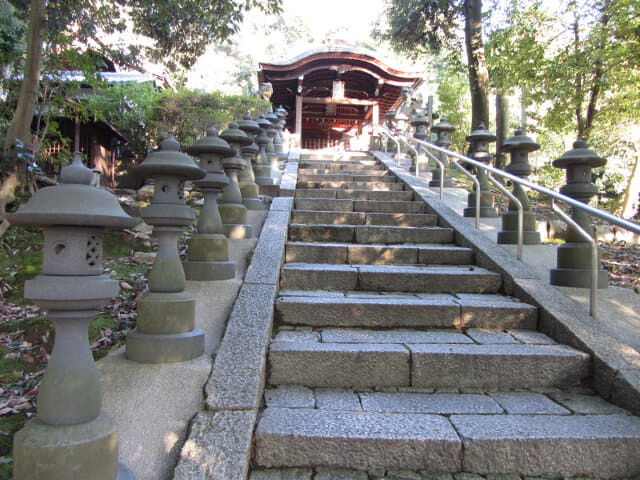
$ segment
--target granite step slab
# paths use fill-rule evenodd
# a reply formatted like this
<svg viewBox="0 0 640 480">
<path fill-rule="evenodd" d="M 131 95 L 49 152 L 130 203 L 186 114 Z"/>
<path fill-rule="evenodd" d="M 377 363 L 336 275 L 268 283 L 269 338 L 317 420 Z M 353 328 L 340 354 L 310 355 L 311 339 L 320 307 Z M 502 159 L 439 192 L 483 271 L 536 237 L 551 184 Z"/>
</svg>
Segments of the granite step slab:
<svg viewBox="0 0 640 480">
<path fill-rule="evenodd" d="M 398 213 L 378 213 L 356 212 L 292 210 L 291 224 L 311 224 L 378 225 L 409 227 L 415 227 L 436 226 L 438 220 L 436 215 L 432 214 L 418 213 L 414 214 Z"/>
<path fill-rule="evenodd" d="M 415 198 L 412 191 L 387 191 L 365 190 L 337 189 L 297 189 L 295 193 L 295 198 L 318 198 L 341 199 L 364 200 L 395 201 L 411 201 Z"/>
<path fill-rule="evenodd" d="M 454 239 L 453 229 L 433 226 L 427 227 L 403 227 L 371 225 L 349 225 L 315 224 L 311 225 L 305 224 L 290 224 L 288 230 L 288 237 L 290 241 L 316 242 L 349 242 L 361 244 L 369 244 L 373 243 L 390 244 L 406 243 L 410 244 L 429 243 L 452 243 Z"/>
<path fill-rule="evenodd" d="M 357 266 L 332 264 L 289 263 L 284 265 L 281 270 L 280 286 L 281 290 L 327 290 L 348 291 L 361 290 L 377 292 L 447 293 L 497 293 L 501 286 L 501 275 L 476 266 L 454 266 L 370 265 Z"/>
<path fill-rule="evenodd" d="M 357 175 L 336 173 L 332 174 L 310 174 L 298 173 L 298 181 L 325 182 L 334 182 L 338 181 L 347 182 L 365 182 L 388 183 L 395 183 L 397 180 L 395 176 L 383 174 L 365 175 Z"/>
<path fill-rule="evenodd" d="M 306 167 L 299 168 L 298 171 L 303 174 L 325 175 L 330 174 L 353 175 L 394 175 L 384 168 L 373 168 L 370 166 L 362 166 L 368 168 L 352 168 L 354 165 L 349 165 L 344 168 L 338 169 L 326 168 L 322 168 L 318 166 Z"/>
<path fill-rule="evenodd" d="M 422 387 L 480 388 L 493 390 L 506 389 L 552 387 L 568 387 L 578 384 L 589 375 L 592 360 L 588 354 L 563 345 L 495 344 L 407 344 L 411 352 L 412 372 L 411 386 Z"/>
<path fill-rule="evenodd" d="M 524 476 L 542 477 L 553 473 L 562 477 L 631 478 L 640 475 L 640 418 L 627 415 L 582 415 L 564 416 L 542 415 L 454 415 L 450 418 L 464 444 L 463 470 L 481 474 L 517 472 Z"/>
<path fill-rule="evenodd" d="M 407 245 L 379 244 L 355 245 L 340 242 L 322 243 L 303 241 L 289 241 L 286 245 L 285 262 L 346 264 L 369 265 L 402 265 L 421 264 L 426 265 L 430 264 L 467 265 L 473 263 L 473 253 L 471 249 L 445 244 Z"/>
<path fill-rule="evenodd" d="M 297 188 L 310 189 L 351 189 L 360 190 L 367 189 L 379 191 L 390 191 L 394 190 L 399 191 L 405 190 L 405 187 L 403 183 L 372 182 L 354 181 L 329 181 L 303 180 L 298 177 L 297 184 Z"/>
<path fill-rule="evenodd" d="M 305 161 L 299 162 L 299 168 L 302 169 L 311 168 L 337 170 L 365 170 L 376 169 L 376 167 L 381 168 L 375 161 L 370 161 L 365 160 L 361 161 L 350 161 L 342 162 L 320 161 Z"/>
<path fill-rule="evenodd" d="M 387 201 L 365 200 L 353 200 L 353 211 L 358 212 L 385 213 L 426 213 L 426 206 L 424 202 L 420 201 Z"/>
<path fill-rule="evenodd" d="M 506 297 L 495 295 L 487 295 L 486 301 L 469 300 L 451 295 L 433 294 L 404 295 L 382 294 L 371 292 L 354 292 L 346 295 L 336 292 L 290 291 L 281 291 L 275 305 L 277 319 L 280 324 L 320 327 L 334 326 L 339 327 L 389 328 L 408 327 L 437 328 L 490 328 L 503 330 L 520 329 L 524 331 L 536 329 L 537 320 L 537 310 L 534 306 Z"/>
<path fill-rule="evenodd" d="M 352 412 L 306 409 L 266 408 L 257 426 L 255 437 L 255 463 L 261 467 L 308 466 L 342 467 L 365 470 L 372 469 L 401 469 L 443 471 L 458 471 L 460 467 L 461 441 L 448 420 L 443 416 L 414 414 L 383 414 L 371 412 Z"/>
</svg>

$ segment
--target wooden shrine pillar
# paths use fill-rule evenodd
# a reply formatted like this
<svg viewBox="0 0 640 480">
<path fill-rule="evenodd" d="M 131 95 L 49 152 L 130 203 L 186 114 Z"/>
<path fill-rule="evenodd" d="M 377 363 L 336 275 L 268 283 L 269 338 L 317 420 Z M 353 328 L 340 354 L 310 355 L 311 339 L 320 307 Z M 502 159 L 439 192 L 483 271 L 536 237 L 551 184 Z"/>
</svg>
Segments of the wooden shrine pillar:
<svg viewBox="0 0 640 480">
<path fill-rule="evenodd" d="M 371 120 L 374 127 L 379 125 L 379 106 L 378 102 L 374 102 L 372 106 L 372 115 Z"/>
</svg>

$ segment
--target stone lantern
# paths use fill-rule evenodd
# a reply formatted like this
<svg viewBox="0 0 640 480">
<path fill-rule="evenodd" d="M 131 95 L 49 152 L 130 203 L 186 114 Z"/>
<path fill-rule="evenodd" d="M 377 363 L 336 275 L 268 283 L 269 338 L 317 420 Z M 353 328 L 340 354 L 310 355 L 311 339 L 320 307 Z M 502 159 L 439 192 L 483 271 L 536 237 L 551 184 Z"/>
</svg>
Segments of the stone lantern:
<svg viewBox="0 0 640 480">
<path fill-rule="evenodd" d="M 394 132 L 396 128 L 395 122 L 396 118 L 396 112 L 393 110 L 389 110 L 384 116 L 384 124 L 386 128 Z M 391 151 L 391 152 L 395 151 L 396 147 L 394 143 L 391 139 L 387 138 L 386 149 L 387 152 Z"/>
<path fill-rule="evenodd" d="M 278 163 L 280 156 L 283 152 L 282 147 L 282 143 L 278 134 L 279 118 L 272 112 L 270 112 L 265 115 L 265 119 L 269 121 L 272 126 L 266 131 L 271 141 L 267 146 L 267 151 L 271 156 L 271 163 L 270 161 L 271 170 L 276 172 L 279 171 L 279 165 Z M 270 152 L 270 145 L 272 149 Z"/>
<path fill-rule="evenodd" d="M 157 255 L 148 276 L 149 291 L 141 296 L 137 304 L 138 319 L 136 331 L 126 338 L 126 354 L 129 359 L 144 363 L 160 363 L 184 361 L 199 357 L 204 351 L 204 333 L 195 327 L 195 300 L 185 292 L 186 278 L 177 248 L 178 238 L 182 235 L 184 227 L 191 224 L 195 218 L 195 212 L 184 203 L 184 181 L 201 179 L 206 173 L 197 166 L 191 157 L 179 151 L 180 145 L 172 134 L 162 142 L 159 150 L 150 152 L 141 164 L 130 169 L 141 177 L 152 177 L 154 181 L 154 192 L 150 206 L 141 209 L 141 215 L 147 223 L 154 226 L 153 232 L 159 244 Z"/>
<path fill-rule="evenodd" d="M 480 124 L 478 128 L 469 135 L 466 139 L 470 144 L 471 157 L 478 161 L 488 165 L 492 159 L 492 155 L 489 151 L 489 144 L 496 141 L 497 137 L 487 130 L 484 124 Z M 476 176 L 480 184 L 480 217 L 485 218 L 494 218 L 498 217 L 498 213 L 493 204 L 493 198 L 491 193 L 486 171 L 480 168 L 477 168 Z M 463 210 L 464 217 L 476 217 L 475 204 L 476 192 L 474 183 L 474 190 L 468 195 L 468 207 Z"/>
<path fill-rule="evenodd" d="M 525 179 L 533 172 L 528 160 L 528 154 L 539 149 L 540 145 L 524 134 L 521 129 L 517 129 L 514 135 L 508 139 L 502 147 L 503 151 L 510 153 L 511 161 L 504 169 L 509 173 Z M 523 212 L 523 244 L 540 244 L 540 235 L 536 228 L 536 219 L 530 208 L 527 194 L 520 184 L 514 182 L 513 193 L 522 202 Z M 517 205 L 510 200 L 508 210 L 502 217 L 502 230 L 497 235 L 497 244 L 517 244 L 518 230 L 518 214 Z"/>
<path fill-rule="evenodd" d="M 42 274 L 25 283 L 24 296 L 44 309 L 56 330 L 54 347 L 38 393 L 38 415 L 14 436 L 14 479 L 55 479 L 88 478 L 99 480 L 134 479 L 131 471 L 118 464 L 118 434 L 116 424 L 101 409 L 100 379 L 88 344 L 88 326 L 99 309 L 118 293 L 119 282 L 102 273 L 102 238 L 106 229 L 132 228 L 138 221 L 123 212 L 115 198 L 106 191 L 90 186 L 94 172 L 82 165 L 80 154 L 75 152 L 73 164 L 62 168 L 60 175 L 61 184 L 41 189 L 15 213 L 7 216 L 12 224 L 43 227 L 44 240 Z"/>
<path fill-rule="evenodd" d="M 273 185 L 275 182 L 272 176 L 269 159 L 266 148 L 270 140 L 266 132 L 271 127 L 271 123 L 262 116 L 257 121 L 257 123 L 261 129 L 255 140 L 259 147 L 259 152 L 256 158 L 256 162 L 254 170 L 257 185 Z"/>
<path fill-rule="evenodd" d="M 257 122 L 251 119 L 247 113 L 242 121 L 238 122 L 238 127 L 245 132 L 251 141 L 249 145 L 244 145 L 241 149 L 241 153 L 247 164 L 248 167 L 239 172 L 238 177 L 240 189 L 243 197 L 243 202 L 248 209 L 253 210 L 258 210 L 263 209 L 263 203 L 259 195 L 259 188 L 255 180 L 255 175 L 253 167 L 256 157 L 260 150 L 258 146 L 255 142 L 255 138 L 261 129 Z"/>
<path fill-rule="evenodd" d="M 230 184 L 223 190 L 222 201 L 219 208 L 223 223 L 223 231 L 228 238 L 238 239 L 245 238 L 251 238 L 252 234 L 252 226 L 247 223 L 247 208 L 244 203 L 238 180 L 238 173 L 247 167 L 247 163 L 241 156 L 241 148 L 251 144 L 252 140 L 240 129 L 236 123 L 231 123 L 228 129 L 221 133 L 220 137 L 228 143 L 234 151 L 234 156 L 223 159 L 223 167 L 230 180 Z"/>
<path fill-rule="evenodd" d="M 274 112 L 279 119 L 279 123 L 277 129 L 280 139 L 281 144 L 282 152 L 278 154 L 280 161 L 286 161 L 288 156 L 288 148 L 286 152 L 284 150 L 285 147 L 284 130 L 286 123 L 286 118 L 288 114 L 287 110 L 280 106 Z"/>
<path fill-rule="evenodd" d="M 229 243 L 223 232 L 222 222 L 218 208 L 217 197 L 230 182 L 222 168 L 222 159 L 234 154 L 233 149 L 223 140 L 219 138 L 216 130 L 213 125 L 207 130 L 207 136 L 199 140 L 186 149 L 189 154 L 198 157 L 200 168 L 206 172 L 205 177 L 192 183 L 204 194 L 204 202 L 199 215 L 196 234 L 189 240 L 187 261 L 183 263 L 186 279 L 191 280 L 222 280 L 234 278 L 235 274 L 235 263 L 229 260 Z"/>
<path fill-rule="evenodd" d="M 414 128 L 414 133 L 413 137 L 419 140 L 424 141 L 428 141 L 428 127 L 430 123 L 426 116 L 421 112 L 416 112 L 416 113 L 411 120 L 410 123 Z M 424 152 L 426 147 L 421 145 L 417 145 L 416 149 L 419 155 L 420 155 Z M 416 171 L 416 165 L 419 159 L 415 158 L 410 169 L 412 171 Z"/>
<path fill-rule="evenodd" d="M 605 165 L 607 161 L 599 156 L 593 151 L 587 148 L 586 142 L 580 138 L 573 145 L 573 149 L 564 153 L 561 158 L 553 161 L 552 165 L 557 168 L 567 169 L 567 183 L 560 188 L 560 193 L 587 204 L 597 192 L 596 186 L 592 184 L 591 169 Z M 572 226 L 568 224 L 566 243 L 559 247 L 557 253 L 557 268 L 550 271 L 550 281 L 552 285 L 586 288 L 590 287 L 591 271 L 591 247 Z M 593 228 L 590 215 L 580 208 L 572 207 L 571 214 L 572 219 L 586 232 L 593 234 Z M 600 269 L 598 273 L 598 288 L 607 288 L 608 275 L 605 269 Z"/>
<path fill-rule="evenodd" d="M 455 131 L 455 127 L 444 117 L 442 117 L 439 122 L 432 127 L 432 132 L 436 133 L 437 138 L 434 144 L 442 148 L 448 149 L 452 143 L 450 136 L 451 132 Z M 449 160 L 446 154 L 439 154 L 439 158 L 444 165 L 444 188 L 453 188 L 455 185 L 450 175 L 450 165 Z M 433 187 L 440 187 L 440 169 L 436 167 L 433 171 L 433 175 L 429 185 Z"/>
</svg>

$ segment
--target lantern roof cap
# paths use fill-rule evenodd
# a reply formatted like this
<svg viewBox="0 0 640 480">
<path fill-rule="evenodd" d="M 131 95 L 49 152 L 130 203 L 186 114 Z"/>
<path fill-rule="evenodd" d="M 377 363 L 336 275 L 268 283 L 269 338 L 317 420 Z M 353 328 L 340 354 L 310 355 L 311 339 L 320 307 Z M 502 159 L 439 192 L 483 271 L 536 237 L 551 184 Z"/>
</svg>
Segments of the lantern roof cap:
<svg viewBox="0 0 640 480">
<path fill-rule="evenodd" d="M 250 115 L 247 113 L 239 123 L 238 121 L 238 127 L 242 130 L 247 133 L 256 134 L 260 132 L 261 128 L 259 124 L 255 121 L 251 119 Z"/>
<path fill-rule="evenodd" d="M 229 128 L 221 133 L 220 137 L 229 143 L 236 143 L 242 146 L 248 145 L 253 142 L 244 131 L 240 129 L 237 123 L 234 122 L 229 125 Z"/>
<path fill-rule="evenodd" d="M 193 145 L 189 146 L 186 150 L 190 155 L 196 155 L 210 153 L 218 153 L 225 157 L 234 155 L 234 151 L 227 142 L 219 137 L 216 129 L 212 124 L 207 130 L 207 135 L 204 137 L 196 141 Z"/>
<path fill-rule="evenodd" d="M 470 135 L 466 137 L 466 141 L 475 141 L 486 140 L 490 142 L 496 141 L 497 137 L 487 129 L 485 125 L 481 123 L 476 130 L 472 131 Z"/>
<path fill-rule="evenodd" d="M 173 133 L 169 133 L 169 135 L 161 142 L 160 149 L 150 152 L 141 164 L 130 169 L 139 175 L 145 177 L 152 177 L 160 175 L 174 176 L 192 180 L 201 178 L 207 173 L 198 167 L 192 158 L 188 155 L 179 151 L 180 145 L 173 135 Z"/>
<path fill-rule="evenodd" d="M 568 168 L 580 165 L 585 165 L 592 168 L 602 166 L 606 164 L 606 159 L 600 157 L 592 150 L 588 148 L 586 143 L 580 136 L 573 144 L 573 148 L 565 152 L 560 158 L 553 161 L 552 166 L 559 168 Z"/>
<path fill-rule="evenodd" d="M 449 122 L 447 121 L 446 117 L 442 117 L 438 123 L 433 126 L 431 130 L 436 133 L 441 132 L 439 131 L 446 132 L 450 132 L 455 131 L 455 127 Z"/>
<path fill-rule="evenodd" d="M 514 135 L 506 140 L 501 149 L 506 152 L 511 152 L 517 150 L 521 151 L 532 152 L 540 149 L 540 145 L 524 133 L 522 129 L 520 128 L 515 130 Z"/>
<path fill-rule="evenodd" d="M 14 213 L 8 215 L 8 219 L 12 224 L 30 226 L 71 226 L 117 228 L 128 228 L 138 224 L 139 220 L 128 215 L 123 211 L 116 198 L 106 190 L 90 186 L 93 172 L 82 164 L 80 153 L 75 152 L 72 164 L 62 168 L 60 174 L 61 184 L 47 187 L 38 190 L 30 200 L 24 204 Z"/>
</svg>

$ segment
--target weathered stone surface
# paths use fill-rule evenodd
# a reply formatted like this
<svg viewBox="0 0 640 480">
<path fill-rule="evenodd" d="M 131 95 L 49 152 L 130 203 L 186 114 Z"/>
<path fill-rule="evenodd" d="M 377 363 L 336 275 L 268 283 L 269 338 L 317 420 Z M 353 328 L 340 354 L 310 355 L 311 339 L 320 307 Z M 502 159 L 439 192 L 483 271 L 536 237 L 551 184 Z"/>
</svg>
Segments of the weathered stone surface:
<svg viewBox="0 0 640 480">
<path fill-rule="evenodd" d="M 368 265 L 377 264 L 416 264 L 418 261 L 418 252 L 417 248 L 409 246 L 364 245 L 348 245 L 348 260 L 344 261 L 353 264 Z"/>
<path fill-rule="evenodd" d="M 320 409 L 338 410 L 347 411 L 361 411 L 362 409 L 358 395 L 351 390 L 341 389 L 318 388 L 314 390 L 316 401 L 316 407 Z"/>
<path fill-rule="evenodd" d="M 556 392 L 549 395 L 556 401 L 573 412 L 579 414 L 603 414 L 626 413 L 625 410 L 608 402 L 596 395 L 588 395 L 569 392 Z"/>
<path fill-rule="evenodd" d="M 358 212 L 377 213 L 425 213 L 425 204 L 422 202 L 389 201 L 353 200 L 352 211 Z"/>
<path fill-rule="evenodd" d="M 245 411 L 223 411 L 198 413 L 191 425 L 189 436 L 184 444 L 178 464 L 174 472 L 173 480 L 214 479 L 244 480 L 247 476 L 250 457 L 252 435 L 256 417 L 256 410 Z"/>
<path fill-rule="evenodd" d="M 345 199 L 303 199 L 299 198 L 294 200 L 295 209 L 300 210 L 323 211 L 332 211 L 353 212 L 353 200 Z"/>
<path fill-rule="evenodd" d="M 289 228 L 289 240 L 301 242 L 352 242 L 354 238 L 355 226 L 345 225 L 310 225 L 292 224 Z"/>
<path fill-rule="evenodd" d="M 422 476 L 420 473 L 408 470 L 388 470 L 385 476 L 385 480 L 422 480 Z"/>
<path fill-rule="evenodd" d="M 285 211 L 290 212 L 293 207 L 293 199 L 289 197 L 274 197 L 271 202 L 270 211 Z"/>
<path fill-rule="evenodd" d="M 461 332 L 455 331 L 444 331 L 430 330 L 426 331 L 412 330 L 379 330 L 327 329 L 322 331 L 322 342 L 345 343 L 454 343 L 473 343 L 471 339 Z"/>
<path fill-rule="evenodd" d="M 337 190 L 333 189 L 297 189 L 295 193 L 295 198 L 315 198 L 317 199 L 322 198 L 335 199 Z"/>
<path fill-rule="evenodd" d="M 412 355 L 412 386 L 439 387 L 518 388 L 525 388 L 539 386 L 559 386 L 576 384 L 587 375 L 590 363 L 589 355 L 564 346 L 539 346 L 516 344 L 512 345 L 418 344 L 409 344 Z"/>
<path fill-rule="evenodd" d="M 364 224 L 366 214 L 361 212 L 328 212 L 316 211 L 294 210 L 292 213 L 292 217 L 291 222 L 295 224 L 323 224 L 346 225 L 360 225 Z"/>
<path fill-rule="evenodd" d="M 385 468 L 406 468 L 415 470 L 459 471 L 460 440 L 446 418 L 437 416 L 412 414 L 381 414 L 365 412 L 341 412 L 328 410 L 272 409 L 266 410 L 256 429 L 255 461 L 258 465 L 275 467 L 283 465 L 297 466 L 314 464 L 328 466 L 362 469 Z"/>
<path fill-rule="evenodd" d="M 487 301 L 465 298 L 460 298 L 455 301 L 461 306 L 461 314 L 459 328 L 473 328 L 514 329 L 535 329 L 537 325 L 537 308 L 531 305 L 524 303 L 518 303 L 511 300 L 502 300 L 498 299 Z M 500 313 L 496 314 L 498 308 Z M 459 292 L 456 296 L 460 297 Z M 489 294 L 488 297 L 494 297 Z"/>
<path fill-rule="evenodd" d="M 486 395 L 464 394 L 446 394 L 398 393 L 361 393 L 360 396 L 363 410 L 368 411 L 402 413 L 424 413 L 448 415 L 453 414 L 498 414 L 503 413 L 503 409 L 492 399 Z"/>
<path fill-rule="evenodd" d="M 245 283 L 260 283 L 277 285 L 279 278 L 279 271 L 283 260 L 289 215 L 289 211 L 271 211 L 267 217 L 262 229 L 259 240 L 254 251 L 251 263 L 245 275 Z"/>
<path fill-rule="evenodd" d="M 313 391 L 305 387 L 294 385 L 281 385 L 266 389 L 264 393 L 265 400 L 267 407 L 307 408 L 314 408 L 315 402 Z"/>
<path fill-rule="evenodd" d="M 433 295 L 423 298 L 418 298 L 405 296 L 377 295 L 368 298 L 363 296 L 335 298 L 336 296 L 323 295 L 318 292 L 314 292 L 320 294 L 312 296 L 281 296 L 276 304 L 276 309 L 279 321 L 286 324 L 320 326 L 365 327 L 425 327 L 444 328 L 454 326 L 460 322 L 459 308 L 451 295 Z"/>
<path fill-rule="evenodd" d="M 314 471 L 310 469 L 286 468 L 288 469 L 276 469 L 256 470 L 252 470 L 249 480 L 311 480 Z"/>
<path fill-rule="evenodd" d="M 475 341 L 481 344 L 516 344 L 521 343 L 508 333 L 497 330 L 481 329 L 469 329 L 465 332 Z"/>
<path fill-rule="evenodd" d="M 265 372 L 267 347 L 270 339 L 272 326 L 272 307 L 276 292 L 276 285 L 244 284 L 239 293 L 229 319 L 225 334 L 216 356 L 210 378 L 205 388 L 207 407 L 211 409 L 254 409 L 259 407 L 262 394 Z"/>
<path fill-rule="evenodd" d="M 280 285 L 281 289 L 302 290 L 337 290 L 342 291 L 355 290 L 358 282 L 358 272 L 356 268 L 346 265 L 309 264 L 291 263 L 285 265 L 281 270 L 281 280 Z"/>
<path fill-rule="evenodd" d="M 556 344 L 556 342 L 546 335 L 540 332 L 529 330 L 511 330 L 507 333 L 509 333 L 518 340 L 523 343 L 530 344 Z"/>
<path fill-rule="evenodd" d="M 337 264 L 342 264 L 347 263 L 348 251 L 347 245 L 335 243 L 321 243 L 323 244 L 304 242 L 289 242 L 286 246 L 286 254 L 285 256 L 286 262 L 326 263 Z"/>
<path fill-rule="evenodd" d="M 551 400 L 543 394 L 530 392 L 497 392 L 490 395 L 510 414 L 542 414 L 565 415 L 571 414 L 568 410 Z"/>
<path fill-rule="evenodd" d="M 431 214 L 419 213 L 372 213 L 366 213 L 365 224 L 368 225 L 389 225 L 403 227 L 416 227 L 437 226 L 437 216 Z"/>
<path fill-rule="evenodd" d="M 429 265 L 434 265 L 438 264 L 447 265 L 468 265 L 473 263 L 473 252 L 470 248 L 459 247 L 451 245 L 422 245 L 418 247 L 418 263 Z"/>
<path fill-rule="evenodd" d="M 283 342 L 271 344 L 268 361 L 270 374 L 269 383 L 274 384 L 290 383 L 314 387 L 342 387 L 361 386 L 359 387 L 409 385 L 409 352 L 403 346 L 390 344 L 356 344 L 300 343 Z"/>
<path fill-rule="evenodd" d="M 321 338 L 321 333 L 309 329 L 301 330 L 297 329 L 295 330 L 279 330 L 274 339 L 275 342 L 319 342 Z"/>
<path fill-rule="evenodd" d="M 426 267 L 420 266 L 381 266 L 359 266 L 359 288 L 363 290 L 417 292 L 431 293 L 484 292 L 494 293 L 500 288 L 501 280 L 499 275 L 477 267 L 433 266 Z"/>
<path fill-rule="evenodd" d="M 498 416 L 454 415 L 451 420 L 462 438 L 464 446 L 463 470 L 481 473 L 504 473 L 517 472 L 524 475 L 537 476 L 557 472 L 565 476 L 591 476 L 595 471 L 600 478 L 636 476 L 640 473 L 640 418 L 621 415 L 597 415 L 593 416 L 509 415 Z"/>
<path fill-rule="evenodd" d="M 355 241 L 358 243 L 384 243 L 388 244 L 401 243 L 449 243 L 453 241 L 453 230 L 439 227 L 406 227 L 384 226 L 381 225 L 371 226 L 359 226 L 355 228 Z"/>
<path fill-rule="evenodd" d="M 366 472 L 354 470 L 343 469 L 329 468 L 325 468 L 321 467 L 316 469 L 316 474 L 313 480 L 368 480 L 368 476 Z"/>
</svg>

